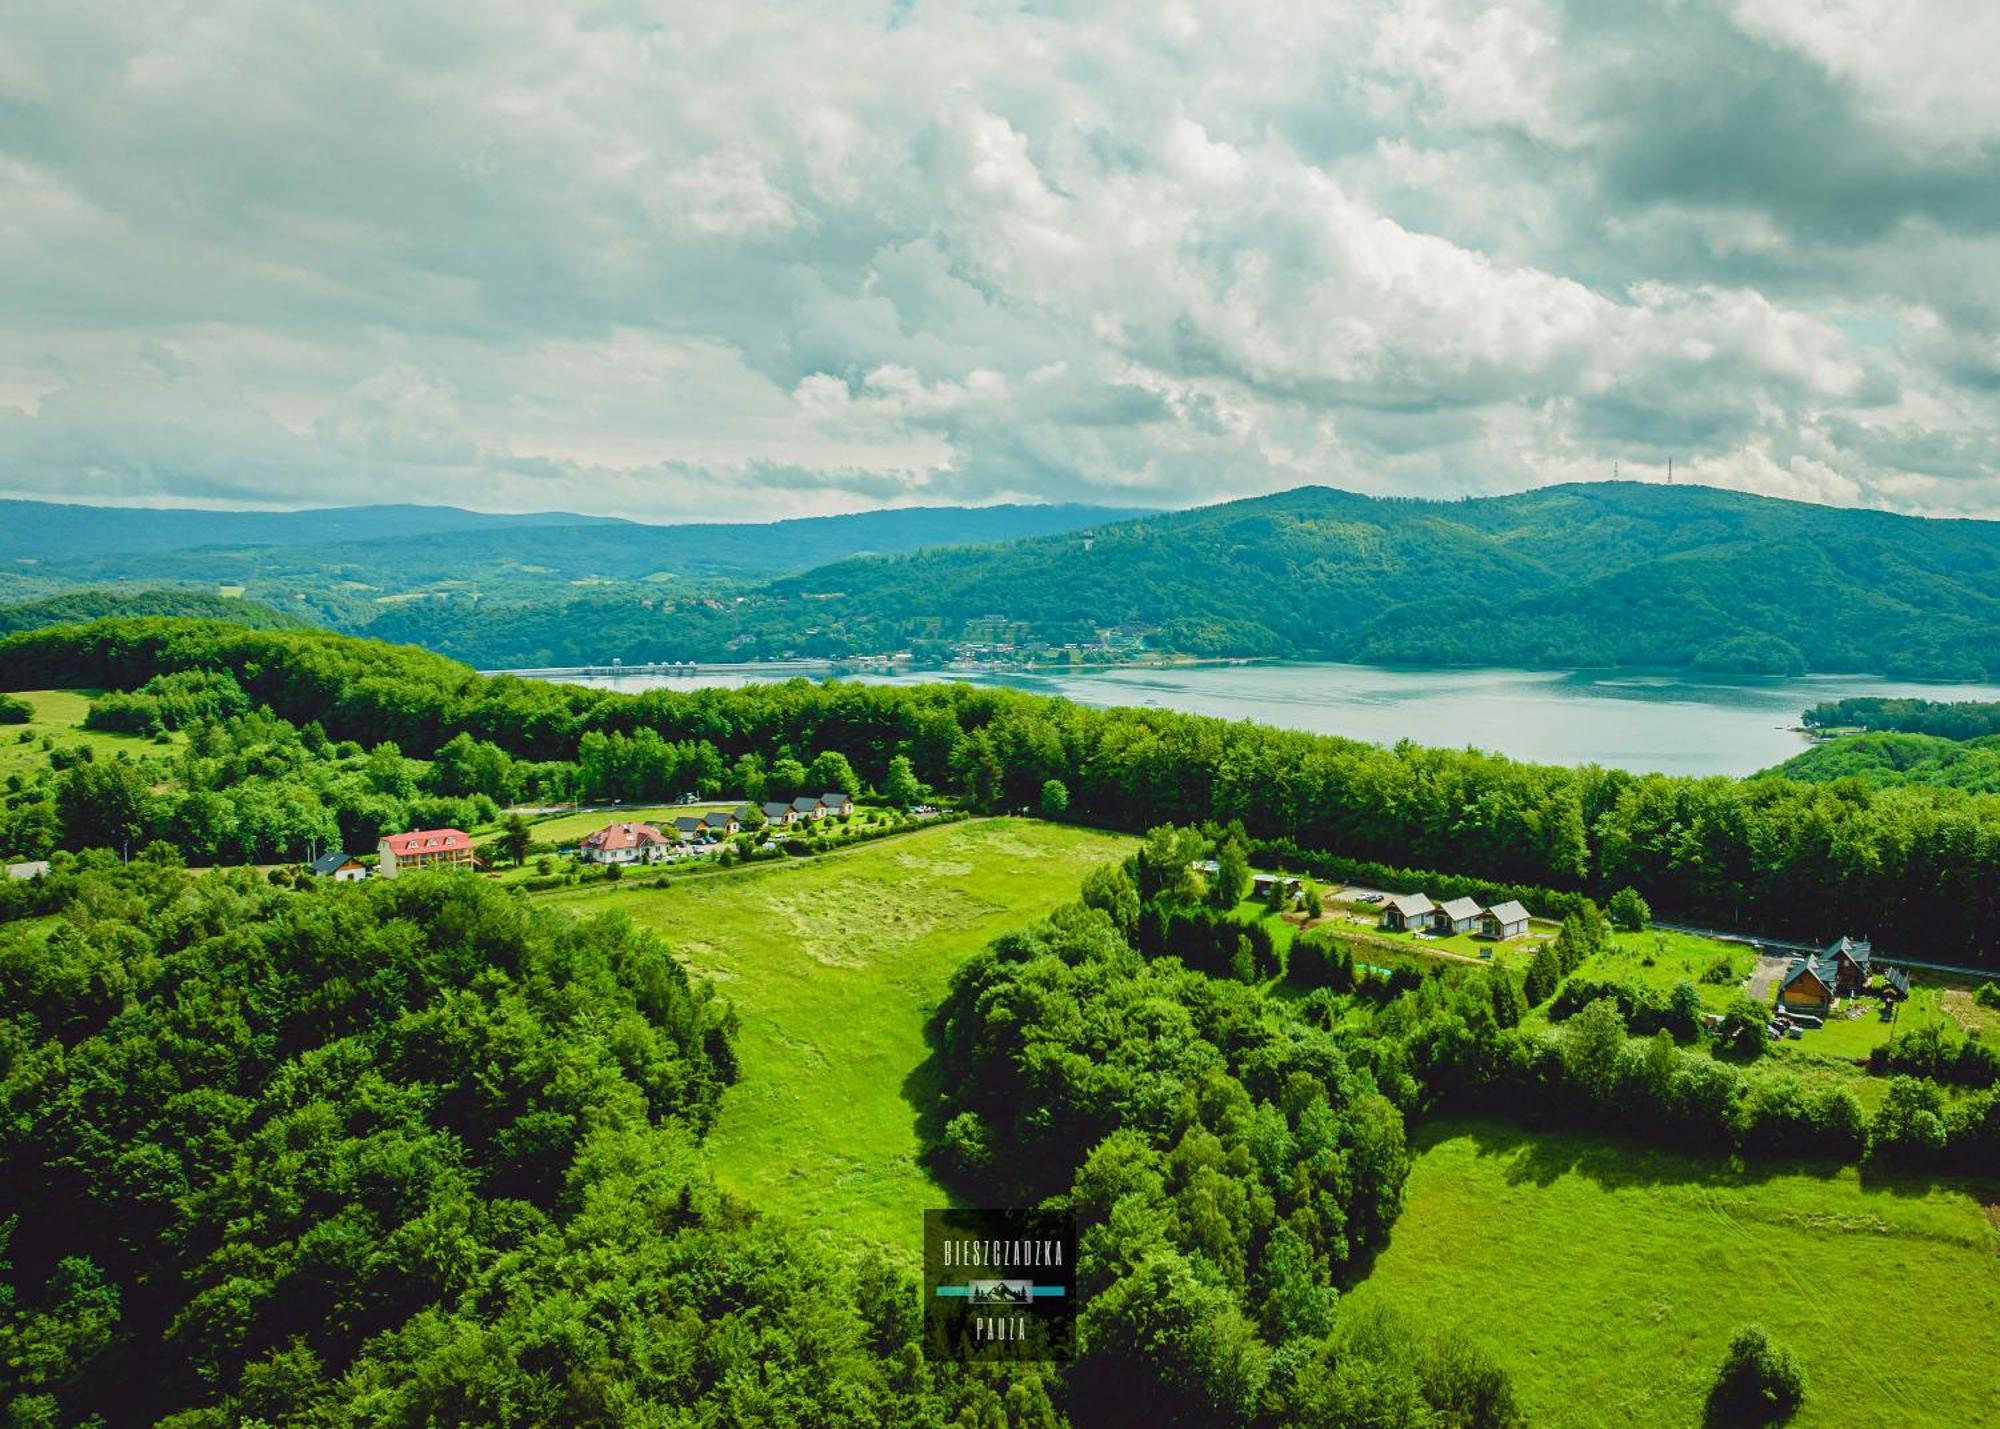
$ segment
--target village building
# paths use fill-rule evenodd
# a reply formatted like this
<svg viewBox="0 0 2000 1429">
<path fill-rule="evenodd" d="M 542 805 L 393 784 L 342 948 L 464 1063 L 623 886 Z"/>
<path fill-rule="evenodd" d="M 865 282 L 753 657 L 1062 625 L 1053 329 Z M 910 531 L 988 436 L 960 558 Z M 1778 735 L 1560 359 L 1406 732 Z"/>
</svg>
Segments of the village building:
<svg viewBox="0 0 2000 1429">
<path fill-rule="evenodd" d="M 701 826 L 704 832 L 720 836 L 735 835 L 741 824 L 736 812 L 717 810 L 704 815 L 701 820 Z"/>
<path fill-rule="evenodd" d="M 1855 994 L 1867 990 L 1871 974 L 1872 946 L 1869 942 L 1844 936 L 1825 950 L 1822 956 L 1835 964 L 1836 991 L 1845 994 Z"/>
<path fill-rule="evenodd" d="M 771 801 L 763 804 L 761 810 L 768 825 L 783 827 L 788 827 L 794 823 L 798 816 L 796 812 L 789 804 L 778 801 Z"/>
<path fill-rule="evenodd" d="M 468 868 L 476 866 L 477 861 L 468 834 L 456 828 L 412 831 L 383 837 L 378 844 L 379 876 L 392 879 L 408 869 L 436 867 Z"/>
<path fill-rule="evenodd" d="M 1252 898 L 1267 900 L 1275 889 L 1281 889 L 1281 896 L 1286 899 L 1296 898 L 1303 890 L 1303 883 L 1299 878 L 1265 873 L 1253 874 L 1251 888 Z"/>
<path fill-rule="evenodd" d="M 1890 967 L 1885 969 L 1882 995 L 1886 1001 L 1899 1002 L 1908 999 L 1911 989 L 1911 984 L 1908 972 L 1902 968 Z"/>
<path fill-rule="evenodd" d="M 6 865 L 7 876 L 10 880 L 25 881 L 48 876 L 51 864 L 46 860 L 23 861 Z"/>
<path fill-rule="evenodd" d="M 1480 932 L 1484 937 L 1503 941 L 1526 935 L 1529 925 L 1529 913 L 1518 901 L 1510 900 L 1486 909 L 1479 915 Z"/>
<path fill-rule="evenodd" d="M 800 818 L 816 821 L 822 818 L 826 812 L 817 796 L 799 796 L 792 801 L 791 807 Z"/>
<path fill-rule="evenodd" d="M 824 814 L 831 817 L 845 818 L 853 814 L 854 806 L 851 796 L 843 792 L 836 791 L 823 794 L 820 798 L 820 804 Z"/>
<path fill-rule="evenodd" d="M 668 855 L 670 840 L 650 823 L 624 822 L 609 825 L 582 839 L 578 849 L 578 859 L 584 863 L 615 864 L 653 863 L 664 860 Z"/>
<path fill-rule="evenodd" d="M 1471 932 L 1477 925 L 1482 911 L 1481 905 L 1476 900 L 1469 898 L 1459 898 L 1446 901 L 1432 911 L 1432 930 L 1442 935 Z"/>
<path fill-rule="evenodd" d="M 1833 960 L 1823 955 L 1795 958 L 1781 981 L 1778 994 L 1778 1004 L 1781 1009 L 1824 1014 L 1831 1009 L 1836 994 L 1837 970 Z"/>
<path fill-rule="evenodd" d="M 703 832 L 704 822 L 700 816 L 680 816 L 675 819 L 674 826 L 676 837 L 684 841 L 693 841 Z"/>
<path fill-rule="evenodd" d="M 1384 929 L 1395 931 L 1412 931 L 1428 927 L 1436 908 L 1425 893 L 1409 895 L 1390 895 L 1384 901 L 1380 925 Z"/>
<path fill-rule="evenodd" d="M 341 850 L 332 850 L 312 860 L 308 868 L 317 876 L 330 878 L 337 882 L 361 881 L 367 877 L 367 870 L 358 857 Z"/>
</svg>

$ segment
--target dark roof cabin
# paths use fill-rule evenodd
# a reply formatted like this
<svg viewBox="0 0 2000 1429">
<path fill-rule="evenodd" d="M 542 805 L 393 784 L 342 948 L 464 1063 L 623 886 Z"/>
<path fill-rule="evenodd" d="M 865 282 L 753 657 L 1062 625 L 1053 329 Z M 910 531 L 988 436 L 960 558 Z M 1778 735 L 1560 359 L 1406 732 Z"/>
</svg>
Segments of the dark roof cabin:
<svg viewBox="0 0 2000 1429">
<path fill-rule="evenodd" d="M 1885 998 L 1897 1001 L 1905 1000 L 1910 996 L 1911 984 L 1907 970 L 1895 967 L 1885 968 L 1883 994 Z"/>
<path fill-rule="evenodd" d="M 1865 990 L 1869 981 L 1873 946 L 1867 941 L 1844 936 L 1828 948 L 1820 956 L 1834 965 L 1836 990 L 1845 993 L 1857 993 Z"/>
<path fill-rule="evenodd" d="M 1824 1011 L 1832 1006 L 1838 978 L 1833 960 L 1821 956 L 1795 958 L 1780 984 L 1777 1000 L 1782 1007 Z"/>
</svg>

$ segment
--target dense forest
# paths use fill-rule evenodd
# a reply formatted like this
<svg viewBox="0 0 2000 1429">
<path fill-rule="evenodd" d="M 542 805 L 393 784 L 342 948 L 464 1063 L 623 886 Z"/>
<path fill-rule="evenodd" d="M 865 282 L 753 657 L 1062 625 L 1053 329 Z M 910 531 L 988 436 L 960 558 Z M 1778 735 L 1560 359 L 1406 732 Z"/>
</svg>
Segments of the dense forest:
<svg viewBox="0 0 2000 1429">
<path fill-rule="evenodd" d="M 2000 794 L 2000 735 L 1963 740 L 1921 734 L 1869 733 L 1826 740 L 1769 771 L 1778 777 L 1815 782 L 1857 779 L 1877 789 L 1902 784 L 1921 784 L 1955 788 L 1983 794 Z"/>
<path fill-rule="evenodd" d="M 1439 663 L 1549 667 L 1650 666 L 1738 672 L 1869 671 L 1945 680 L 2000 676 L 2000 526 L 1809 506 L 1709 489 L 1599 483 L 1448 503 L 1374 499 L 1316 487 L 1097 529 L 1092 540 L 1051 538 L 982 549 L 846 562 L 774 584 L 739 615 L 759 649 L 793 646 L 832 653 L 960 636 L 967 622 L 1000 613 L 1046 643 L 1088 638 L 1092 629 L 1129 622 L 1157 627 L 1160 647 L 1205 655 L 1314 655 L 1373 663 Z"/>
<path fill-rule="evenodd" d="M 0 671 L 13 689 L 90 686 L 133 691 L 161 673 L 227 671 L 253 703 L 333 741 L 426 758 L 459 736 L 529 764 L 574 761 L 586 733 L 657 738 L 662 749 L 710 747 L 722 767 L 779 748 L 841 754 L 866 783 L 881 787 L 895 758 L 907 759 L 920 780 L 980 808 L 1039 807 L 1047 784 L 1060 783 L 1072 818 L 1135 830 L 1163 821 L 1240 820 L 1254 839 L 1287 841 L 1293 850 L 1483 881 L 1484 885 L 1601 893 L 1633 886 L 1664 916 L 1826 941 L 1845 933 L 1872 936 L 1885 951 L 1949 961 L 1993 959 L 1989 930 L 2000 916 L 2000 799 L 1908 783 L 1873 790 L 1853 780 L 1687 778 L 1529 765 L 1472 751 L 1394 748 L 1150 709 L 1093 710 L 1039 696 L 954 684 L 890 687 L 795 682 L 738 689 L 629 695 L 480 675 L 433 654 L 318 632 L 262 632 L 192 621 L 126 620 L 24 633 L 0 641 Z M 54 790 L 22 789 L 9 794 L 9 818 L 46 830 Z"/>
<path fill-rule="evenodd" d="M 103 618 L 159 616 L 215 620 L 260 629 L 307 628 L 313 623 L 298 615 L 287 613 L 260 603 L 191 590 L 163 589 L 136 592 L 87 590 L 0 606 L 0 635 L 49 626 L 80 623 Z"/>
<path fill-rule="evenodd" d="M 1947 702 L 1902 698 L 1858 697 L 1820 703 L 1806 710 L 1802 721 L 1808 729 L 1827 731 L 1856 730 L 1915 734 L 1954 740 L 1973 740 L 2000 734 L 2000 702 L 1960 701 Z"/>
<path fill-rule="evenodd" d="M 479 667 L 874 654 L 901 650 L 944 661 L 968 641 L 1036 650 L 1095 647 L 1108 627 L 1141 633 L 1152 650 L 1188 654 L 1564 668 L 1629 666 L 1745 673 L 1868 672 L 1941 680 L 2000 678 L 2000 526 L 1813 506 L 1704 488 L 1611 483 L 1564 486 L 1457 503 L 1378 499 L 1318 487 L 1180 512 L 1146 514 L 1077 506 L 915 510 L 749 525 L 515 524 L 358 540 L 47 556 L 0 576 L 0 594 L 41 595 L 91 584 L 242 585 L 249 596 L 339 630 L 430 648 Z"/>
<path fill-rule="evenodd" d="M 1871 1115 L 1847 1088 L 1762 1063 L 1767 1013 L 1748 1003 L 1708 1030 L 1692 985 L 1661 989 L 1581 976 L 1618 917 L 1776 895 L 1863 912 L 1909 908 L 1908 952 L 1939 945 L 1932 887 L 1985 908 L 2000 847 L 1994 803 L 1949 790 L 1653 778 L 1306 736 L 1158 711 L 1103 711 L 970 686 L 785 685 L 635 696 L 481 676 L 431 653 L 324 633 L 133 618 L 0 640 L 0 669 L 13 687 L 98 686 L 87 726 L 147 741 L 9 781 L 0 841 L 39 840 L 53 867 L 0 898 L 0 1357 L 12 1423 L 610 1424 L 673 1405 L 663 1424 L 1367 1425 L 1475 1429 L 1522 1424 L 1509 1381 L 1479 1344 L 1342 1303 L 1399 1216 L 1416 1121 L 1457 1109 L 1724 1154 L 2000 1174 L 2000 1056 L 1979 1040 L 1928 1029 L 1892 1038 L 1876 1057 L 1890 1090 Z M 351 885 L 182 867 L 187 851 L 226 862 L 295 848 L 301 827 L 351 841 L 407 818 L 484 819 L 511 798 L 790 789 L 820 783 L 907 793 L 929 782 L 976 809 L 1037 806 L 1146 833 L 1134 854 L 1085 878 L 1081 900 L 964 962 L 931 1026 L 941 1094 L 923 1119 L 932 1167 L 970 1204 L 1041 1204 L 1073 1213 L 1081 1233 L 1077 1359 L 1072 1366 L 959 1369 L 923 1359 L 915 1283 L 896 1261 L 763 1217 L 710 1184 L 700 1145 L 736 1067 L 734 1013 L 658 939 L 615 916 L 579 919 L 482 880 L 430 874 Z M 1302 932 L 1286 951 L 1239 913 L 1253 853 L 1293 865 L 1372 859 L 1452 870 L 1436 889 L 1532 886 L 1562 928 L 1523 975 L 1477 964 L 1384 972 L 1334 930 Z"/>
<path fill-rule="evenodd" d="M 0 927 L 0 1394 L 9 1426 L 170 1423 L 185 1429 L 246 1423 L 580 1425 L 640 1422 L 730 1425 L 1055 1423 L 1047 1392 L 1030 1371 L 1014 1382 L 929 1366 L 917 1355 L 912 1281 L 873 1252 L 849 1252 L 757 1216 L 712 1188 L 697 1149 L 732 1068 L 729 1013 L 655 938 L 618 921 L 544 913 L 481 881 L 437 876 L 283 891 L 248 873 L 191 878 L 158 850 L 127 867 L 110 859 L 65 875 L 81 888 L 47 938 Z"/>
</svg>

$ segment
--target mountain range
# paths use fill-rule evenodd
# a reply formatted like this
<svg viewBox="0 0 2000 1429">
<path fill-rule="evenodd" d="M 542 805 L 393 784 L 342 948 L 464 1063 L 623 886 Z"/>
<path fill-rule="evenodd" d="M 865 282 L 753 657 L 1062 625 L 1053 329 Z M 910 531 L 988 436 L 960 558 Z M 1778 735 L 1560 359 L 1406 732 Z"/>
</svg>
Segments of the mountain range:
<svg viewBox="0 0 2000 1429">
<path fill-rule="evenodd" d="M 763 524 L 659 527 L 554 516 L 328 543 L 243 545 L 38 560 L 38 580 L 80 584 L 234 586 L 288 614 L 434 649 L 481 666 L 874 653 L 904 649 L 942 660 L 973 646 L 1091 652 L 1109 627 L 1162 653 L 1559 668 L 1620 666 L 1759 674 L 1851 671 L 1945 680 L 2000 678 L 2000 524 L 1824 507 L 1702 487 L 1597 482 L 1449 502 L 1369 497 L 1318 486 L 1184 511 L 1144 514 L 1090 507 L 935 508 Z"/>
</svg>

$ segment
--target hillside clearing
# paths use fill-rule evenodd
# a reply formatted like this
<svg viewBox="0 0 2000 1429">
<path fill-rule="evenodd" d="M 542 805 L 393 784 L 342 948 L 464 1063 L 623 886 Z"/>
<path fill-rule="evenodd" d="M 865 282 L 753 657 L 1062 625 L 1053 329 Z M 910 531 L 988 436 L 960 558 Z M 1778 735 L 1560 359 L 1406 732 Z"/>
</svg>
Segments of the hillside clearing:
<svg viewBox="0 0 2000 1429">
<path fill-rule="evenodd" d="M 740 1081 L 726 1096 L 708 1146 L 718 1183 L 754 1204 L 914 1253 L 920 1237 L 920 1212 L 947 1199 L 918 1164 L 917 1107 L 929 1099 L 924 1026 L 959 962 L 1003 931 L 1021 926 L 1075 896 L 1087 870 L 1124 854 L 1130 841 L 1087 829 L 1021 820 L 983 820 L 929 829 L 804 861 L 754 865 L 656 888 L 613 885 L 551 894 L 548 899 L 586 916 L 613 908 L 662 933 L 695 974 L 713 979 L 739 1012 Z"/>
<path fill-rule="evenodd" d="M 2000 1200 L 2000 1186 L 1975 1194 L 1945 1183 L 1859 1177 L 1854 1169 L 1733 1171 L 1709 1160 L 1567 1133 L 1529 1133 L 1494 1122 L 1446 1119 L 1420 1130 L 1404 1210 L 1368 1278 L 1351 1292 L 1358 1303 L 1386 1303 L 1416 1319 L 1463 1329 L 1489 1348 L 1511 1375 L 1531 1423 L 1554 1426 L 1683 1425 L 1696 1422 L 1710 1377 L 1734 1329 L 1755 1320 L 1804 1361 L 1810 1386 L 1797 1426 L 1972 1425 L 1997 1422 L 1991 1367 L 2000 1361 L 2000 1233 L 1981 1209 Z"/>
</svg>

